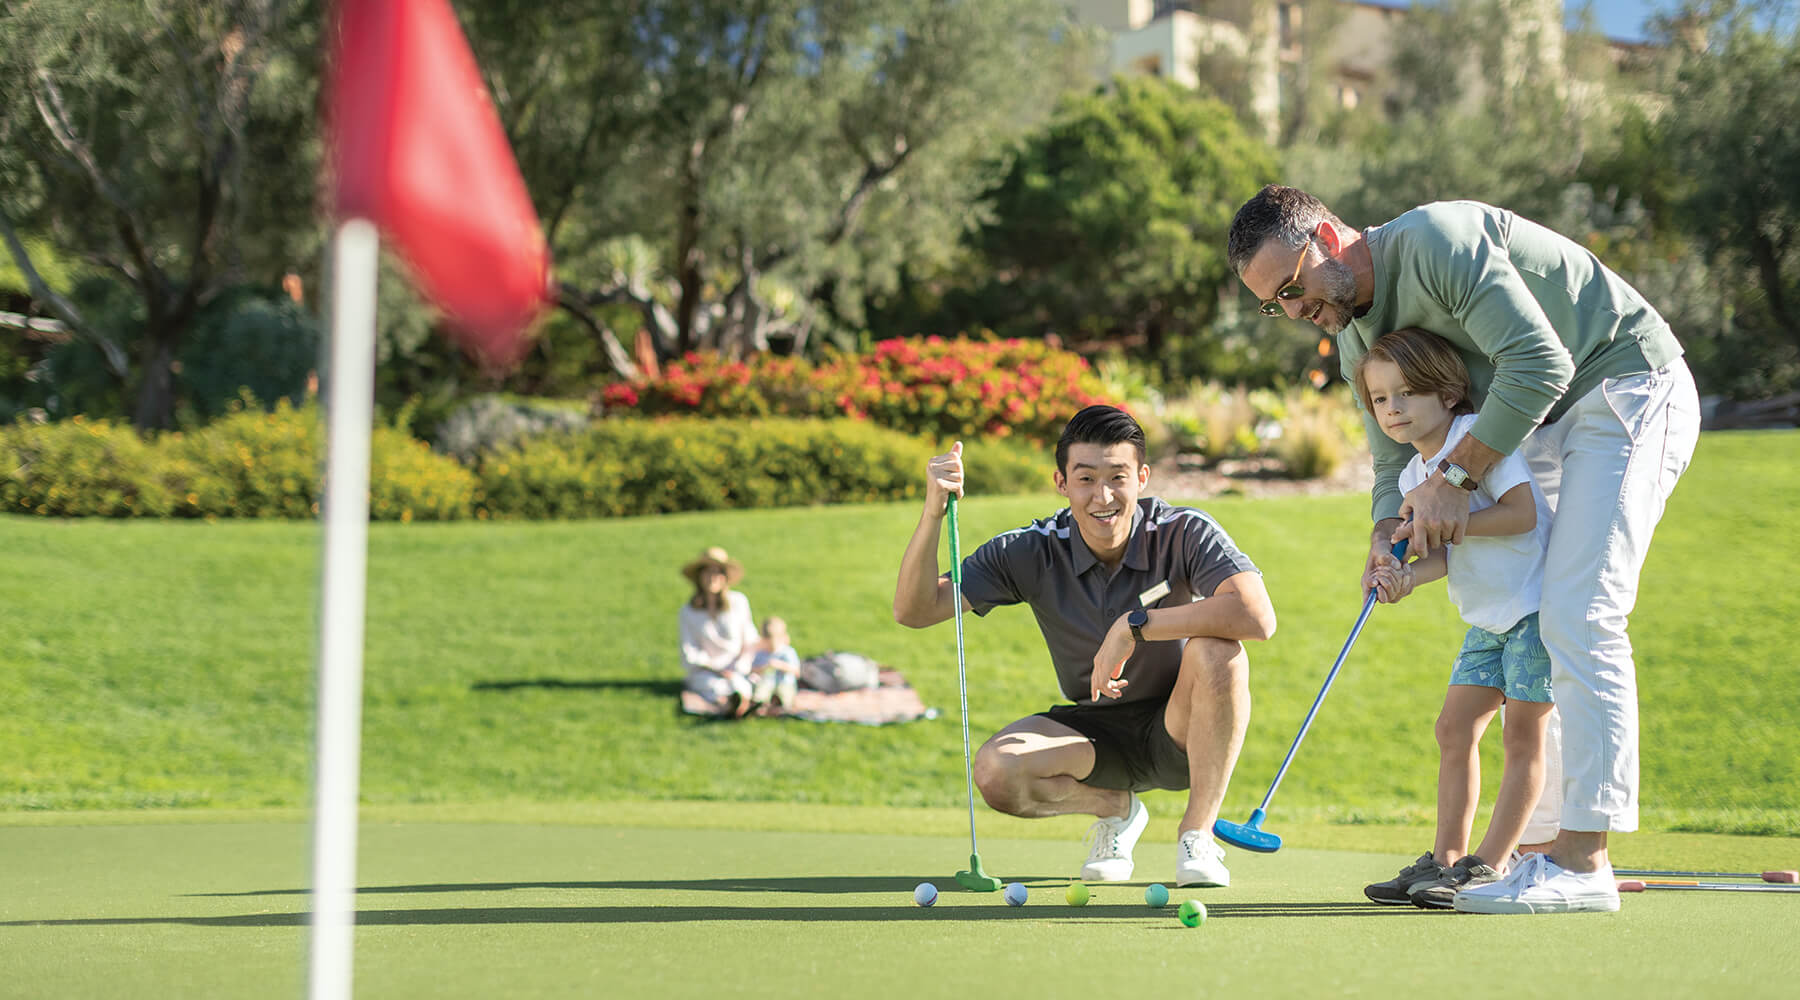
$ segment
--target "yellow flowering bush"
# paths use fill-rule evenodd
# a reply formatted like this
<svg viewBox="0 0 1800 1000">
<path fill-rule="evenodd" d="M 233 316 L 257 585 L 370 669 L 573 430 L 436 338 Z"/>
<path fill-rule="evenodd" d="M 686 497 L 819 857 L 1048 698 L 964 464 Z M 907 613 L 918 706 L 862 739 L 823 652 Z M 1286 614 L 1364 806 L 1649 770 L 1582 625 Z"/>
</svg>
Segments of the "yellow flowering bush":
<svg viewBox="0 0 1800 1000">
<path fill-rule="evenodd" d="M 165 468 L 153 446 L 142 440 L 130 426 L 102 420 L 93 422 L 79 417 L 65 422 L 45 424 L 16 423 L 0 432 L 0 511 L 51 516 L 168 516 L 176 504 L 175 470 Z"/>
</svg>

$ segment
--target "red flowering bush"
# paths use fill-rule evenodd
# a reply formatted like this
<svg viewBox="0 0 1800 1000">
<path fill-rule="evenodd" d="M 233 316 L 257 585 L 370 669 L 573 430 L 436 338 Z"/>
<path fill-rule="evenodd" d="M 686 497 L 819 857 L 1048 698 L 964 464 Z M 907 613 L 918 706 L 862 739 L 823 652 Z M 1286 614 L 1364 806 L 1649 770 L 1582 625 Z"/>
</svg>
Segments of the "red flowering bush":
<svg viewBox="0 0 1800 1000">
<path fill-rule="evenodd" d="M 833 416 L 828 390 L 819 385 L 820 373 L 803 359 L 762 357 L 750 362 L 729 361 L 721 357 L 690 352 L 678 361 L 665 365 L 660 378 L 607 384 L 598 393 L 597 406 L 606 413 L 655 416 L 666 415 L 717 417 L 766 416 Z"/>
<path fill-rule="evenodd" d="M 606 385 L 598 394 L 597 407 L 609 414 L 739 417 L 786 416 L 849 417 L 936 440 L 960 437 L 1015 437 L 1041 446 L 1055 439 L 1070 416 L 1084 406 L 1107 401 L 1100 380 L 1082 357 L 1035 341 L 948 339 L 934 336 L 919 340 L 882 340 L 869 355 L 832 354 L 817 366 L 800 359 L 767 356 L 740 363 L 692 353 L 665 368 L 660 378 Z"/>
</svg>

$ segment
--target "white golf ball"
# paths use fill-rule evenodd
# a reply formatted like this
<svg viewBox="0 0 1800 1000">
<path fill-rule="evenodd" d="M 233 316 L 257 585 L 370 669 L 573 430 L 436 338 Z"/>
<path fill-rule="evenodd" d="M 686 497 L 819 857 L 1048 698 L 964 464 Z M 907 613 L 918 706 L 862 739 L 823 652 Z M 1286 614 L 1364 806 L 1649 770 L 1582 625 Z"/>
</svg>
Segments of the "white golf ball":
<svg viewBox="0 0 1800 1000">
<path fill-rule="evenodd" d="M 1022 883 L 1014 882 L 1007 885 L 1004 891 L 1004 898 L 1009 906 L 1023 906 L 1028 899 L 1028 891 Z"/>
<path fill-rule="evenodd" d="M 938 891 L 932 883 L 925 882 L 917 885 L 913 891 L 913 899 L 916 904 L 923 907 L 930 907 L 937 901 Z"/>
</svg>

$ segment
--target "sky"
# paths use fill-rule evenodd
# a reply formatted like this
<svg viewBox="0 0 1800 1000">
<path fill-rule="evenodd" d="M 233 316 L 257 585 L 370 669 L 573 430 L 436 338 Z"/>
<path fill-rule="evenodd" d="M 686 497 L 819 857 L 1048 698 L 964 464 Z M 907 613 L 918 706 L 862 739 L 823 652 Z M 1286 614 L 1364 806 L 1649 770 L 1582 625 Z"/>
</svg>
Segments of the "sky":
<svg viewBox="0 0 1800 1000">
<path fill-rule="evenodd" d="M 1608 37 L 1631 41 L 1644 41 L 1647 37 L 1645 22 L 1651 15 L 1675 7 L 1675 0 L 1592 0 L 1591 6 L 1599 28 Z M 1584 4 L 1582 0 L 1565 0 L 1565 7 L 1572 21 Z"/>
</svg>

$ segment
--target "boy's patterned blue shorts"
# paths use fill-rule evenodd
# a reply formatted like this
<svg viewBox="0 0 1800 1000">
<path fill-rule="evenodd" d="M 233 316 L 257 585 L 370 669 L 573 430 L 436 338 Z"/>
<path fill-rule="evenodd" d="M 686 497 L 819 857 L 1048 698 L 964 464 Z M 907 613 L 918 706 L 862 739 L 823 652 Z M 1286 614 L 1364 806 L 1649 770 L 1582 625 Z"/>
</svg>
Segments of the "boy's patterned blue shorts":
<svg viewBox="0 0 1800 1000">
<path fill-rule="evenodd" d="M 1539 634 L 1539 615 L 1532 612 L 1503 634 L 1471 626 L 1457 657 L 1449 683 L 1487 687 L 1500 689 L 1509 701 L 1552 702 L 1550 658 Z"/>
</svg>

